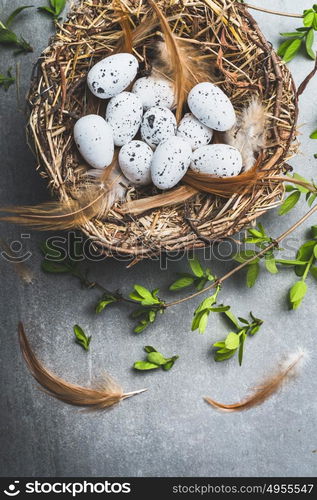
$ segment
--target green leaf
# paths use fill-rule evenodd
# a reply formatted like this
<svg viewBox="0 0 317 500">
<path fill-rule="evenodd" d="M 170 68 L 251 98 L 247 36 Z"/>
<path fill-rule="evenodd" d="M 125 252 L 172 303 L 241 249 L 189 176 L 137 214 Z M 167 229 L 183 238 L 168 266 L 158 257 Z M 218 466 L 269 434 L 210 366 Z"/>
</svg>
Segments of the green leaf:
<svg viewBox="0 0 317 500">
<path fill-rule="evenodd" d="M 275 274 L 279 272 L 278 271 L 276 264 L 276 261 L 273 255 L 270 255 L 266 254 L 265 259 L 265 264 L 266 268 L 271 274 Z"/>
<path fill-rule="evenodd" d="M 209 278 L 204 277 L 203 278 L 197 279 L 195 281 L 195 287 L 198 291 L 202 290 L 205 286 L 208 279 Z"/>
<path fill-rule="evenodd" d="M 41 263 L 41 267 L 44 272 L 57 274 L 58 273 L 68 273 L 72 270 L 71 269 L 68 265 L 62 263 L 58 263 L 45 260 Z"/>
<path fill-rule="evenodd" d="M 145 352 L 149 353 L 153 352 L 157 352 L 157 350 L 152 346 L 145 346 L 144 349 Z"/>
<path fill-rule="evenodd" d="M 160 300 L 156 297 L 158 290 L 153 290 L 155 291 L 151 292 L 144 287 L 140 285 L 134 285 L 134 289 L 137 293 L 133 292 L 129 294 L 130 298 L 139 302 L 143 305 L 149 305 L 160 304 Z"/>
<path fill-rule="evenodd" d="M 204 272 L 198 259 L 196 258 L 189 258 L 188 261 L 191 269 L 195 276 L 199 277 L 203 277 L 204 276 Z"/>
<path fill-rule="evenodd" d="M 298 260 L 292 260 L 276 259 L 276 262 L 283 265 L 298 266 L 302 266 L 306 265 L 307 262 L 305 262 Z"/>
<path fill-rule="evenodd" d="M 312 225 L 310 229 L 312 237 L 316 239 L 317 239 L 317 225 Z"/>
<path fill-rule="evenodd" d="M 317 194 L 315 193 L 313 194 L 311 194 L 308 200 L 308 204 L 310 208 L 316 199 L 317 197 Z"/>
<path fill-rule="evenodd" d="M 305 27 L 309 27 L 312 26 L 313 22 L 314 22 L 314 18 L 315 14 L 313 9 L 311 9 L 304 11 L 306 12 L 304 15 L 303 23 Z"/>
<path fill-rule="evenodd" d="M 287 47 L 283 56 L 283 59 L 286 63 L 289 62 L 295 57 L 299 50 L 301 46 L 302 40 L 300 39 L 294 39 L 288 47 Z"/>
<path fill-rule="evenodd" d="M 163 365 L 162 367 L 164 371 L 169 371 L 173 366 L 175 362 L 178 358 L 178 356 L 175 356 L 172 358 Z"/>
<path fill-rule="evenodd" d="M 203 313 L 202 314 L 200 318 L 199 323 L 199 324 L 198 328 L 200 333 L 204 333 L 206 329 L 208 322 L 209 312 L 207 311 Z"/>
<path fill-rule="evenodd" d="M 145 320 L 141 320 L 138 324 L 134 329 L 133 331 L 136 333 L 140 333 L 146 329 L 149 325 L 149 322 Z"/>
<path fill-rule="evenodd" d="M 256 229 L 250 228 L 249 227 L 248 232 L 249 234 L 255 237 L 260 238 L 262 239 L 265 235 L 260 231 Z"/>
<path fill-rule="evenodd" d="M 252 336 L 256 334 L 259 330 L 260 329 L 260 325 L 257 325 L 252 328 L 251 329 L 249 333 Z"/>
<path fill-rule="evenodd" d="M 298 37 L 304 37 L 305 35 L 304 31 L 301 35 L 301 33 L 297 31 L 294 32 L 288 32 L 280 33 L 281 36 L 285 37 L 289 38 L 287 37 L 293 37 L 291 38 Z"/>
<path fill-rule="evenodd" d="M 117 302 L 119 300 L 114 296 L 105 294 L 102 299 L 98 302 L 95 309 L 96 313 L 100 313 L 110 304 Z"/>
<path fill-rule="evenodd" d="M 169 371 L 172 367 L 174 365 L 174 361 L 169 361 L 164 365 L 162 367 L 164 371 Z"/>
<path fill-rule="evenodd" d="M 239 321 L 238 320 L 233 313 L 229 310 L 225 312 L 226 317 L 228 317 L 232 323 L 236 326 L 237 329 L 240 329 Z"/>
<path fill-rule="evenodd" d="M 216 302 L 220 289 L 220 287 L 217 287 L 216 291 L 212 296 L 208 297 L 202 301 L 195 311 L 195 314 L 209 308 Z"/>
<path fill-rule="evenodd" d="M 216 347 L 224 348 L 225 346 L 225 342 L 223 341 L 219 341 L 215 343 L 214 342 L 213 346 Z"/>
<path fill-rule="evenodd" d="M 226 353 L 218 353 L 218 351 L 216 352 L 214 357 L 215 361 L 220 362 L 229 359 L 233 357 L 236 351 L 237 350 L 231 350 Z"/>
<path fill-rule="evenodd" d="M 218 305 L 220 306 L 212 307 L 208 310 L 211 312 L 223 313 L 229 310 L 230 310 L 230 306 Z"/>
<path fill-rule="evenodd" d="M 161 353 L 151 351 L 153 352 L 148 353 L 147 359 L 148 361 L 149 362 L 160 366 L 165 364 L 167 361 L 167 360 Z"/>
<path fill-rule="evenodd" d="M 61 13 L 64 9 L 66 4 L 66 0 L 50 0 L 51 5 L 55 8 L 55 12 L 57 16 L 61 14 Z"/>
<path fill-rule="evenodd" d="M 282 59 L 287 49 L 291 44 L 293 41 L 293 39 L 288 39 L 281 43 L 278 49 L 277 53 Z"/>
<path fill-rule="evenodd" d="M 303 281 L 297 281 L 292 287 L 290 291 L 290 300 L 293 305 L 293 309 L 296 309 L 305 296 L 307 292 L 307 284 Z"/>
<path fill-rule="evenodd" d="M 39 6 L 37 10 L 44 13 L 51 15 L 51 16 L 55 17 L 55 11 L 48 7 L 44 6 Z"/>
<path fill-rule="evenodd" d="M 315 130 L 310 136 L 311 139 L 317 139 L 317 130 Z"/>
<path fill-rule="evenodd" d="M 317 267 L 315 266 L 314 266 L 310 268 L 310 272 L 315 279 L 317 279 Z"/>
<path fill-rule="evenodd" d="M 315 12 L 313 24 L 312 26 L 315 31 L 317 31 L 317 15 Z"/>
<path fill-rule="evenodd" d="M 310 240 L 301 245 L 297 252 L 296 256 L 296 260 L 297 259 L 303 262 L 307 262 L 312 257 L 315 245 L 316 245 L 316 241 L 314 240 Z"/>
<path fill-rule="evenodd" d="M 261 325 L 263 324 L 263 320 L 260 319 L 254 316 L 255 315 L 251 312 L 253 311 L 250 311 L 250 315 L 252 319 L 252 321 Z"/>
<path fill-rule="evenodd" d="M 169 290 L 173 291 L 181 289 L 189 286 L 193 284 L 194 283 L 194 279 L 193 277 L 185 276 L 181 278 L 180 278 L 170 285 Z"/>
<path fill-rule="evenodd" d="M 3 87 L 5 91 L 7 91 L 11 85 L 15 83 L 15 79 L 16 78 L 12 77 L 11 70 L 10 68 L 7 72 L 7 75 L 1 74 L 0 75 L 0 86 L 2 86 Z"/>
<path fill-rule="evenodd" d="M 80 345 L 87 351 L 89 350 L 90 340 L 91 342 L 91 336 L 89 337 L 87 337 L 82 328 L 78 325 L 74 325 L 73 329 L 76 337 L 76 342 Z"/>
<path fill-rule="evenodd" d="M 15 33 L 10 30 L 2 28 L 0 28 L 0 44 L 9 45 L 15 45 L 19 43 L 19 41 Z"/>
<path fill-rule="evenodd" d="M 156 315 L 157 311 L 151 310 L 148 312 L 148 316 L 150 323 L 153 323 L 155 320 L 156 319 Z"/>
<path fill-rule="evenodd" d="M 225 346 L 226 348 L 231 350 L 233 349 L 237 349 L 239 346 L 239 341 L 240 343 L 239 336 L 239 335 L 233 332 L 230 332 L 227 336 L 225 340 Z"/>
<path fill-rule="evenodd" d="M 238 317 L 239 321 L 244 324 L 249 325 L 249 321 L 247 319 L 240 317 Z"/>
<path fill-rule="evenodd" d="M 142 298 L 152 300 L 152 293 L 144 287 L 140 285 L 134 285 L 134 288 L 137 292 Z"/>
<path fill-rule="evenodd" d="M 238 357 L 240 367 L 242 365 L 243 357 L 244 348 L 244 344 L 246 337 L 246 335 L 243 331 L 239 339 L 240 343 L 239 344 L 239 348 Z"/>
<path fill-rule="evenodd" d="M 278 214 L 280 215 L 284 215 L 290 211 L 296 205 L 299 200 L 300 196 L 300 192 L 299 191 L 295 191 L 287 197 L 282 204 L 279 210 Z"/>
<path fill-rule="evenodd" d="M 306 45 L 306 51 L 309 57 L 313 59 L 313 61 L 316 57 L 316 55 L 312 48 L 314 41 L 314 30 L 312 27 L 308 32 L 306 36 L 305 47 Z"/>
<path fill-rule="evenodd" d="M 34 5 L 29 5 L 27 6 L 22 6 L 16 9 L 10 14 L 5 23 L 6 26 L 9 27 L 15 19 L 19 13 L 26 9 L 34 7 L 32 6 Z"/>
<path fill-rule="evenodd" d="M 250 288 L 254 286 L 258 277 L 260 269 L 260 267 L 258 263 L 251 263 L 253 264 L 249 264 L 247 270 L 247 278 L 246 276 L 247 282 L 247 286 Z"/>
<path fill-rule="evenodd" d="M 137 370 L 143 371 L 155 369 L 159 368 L 159 365 L 155 364 L 145 361 L 138 361 L 134 363 L 133 368 Z"/>
</svg>

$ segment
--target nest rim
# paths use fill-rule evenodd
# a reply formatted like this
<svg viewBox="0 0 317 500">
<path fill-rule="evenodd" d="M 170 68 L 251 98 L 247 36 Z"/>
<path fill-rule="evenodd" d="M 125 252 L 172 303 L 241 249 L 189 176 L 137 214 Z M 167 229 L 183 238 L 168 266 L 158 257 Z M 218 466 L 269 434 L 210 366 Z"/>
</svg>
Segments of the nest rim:
<svg viewBox="0 0 317 500">
<path fill-rule="evenodd" d="M 75 62 L 82 56 L 78 47 L 85 47 L 87 43 L 94 46 L 88 66 L 109 54 L 108 48 L 100 50 L 101 41 L 109 26 L 100 5 L 93 0 L 88 8 L 83 0 L 73 9 L 37 62 L 31 84 L 29 95 L 30 113 L 28 131 L 38 162 L 41 176 L 47 178 L 50 189 L 61 201 L 70 196 L 68 189 L 78 178 L 65 167 L 70 156 L 79 158 L 72 142 L 71 125 L 80 116 L 77 112 L 83 102 L 71 107 L 71 99 L 79 100 L 78 95 L 85 80 L 82 70 L 77 73 Z M 227 238 L 240 231 L 268 210 L 279 205 L 284 195 L 284 186 L 281 181 L 249 195 L 236 194 L 225 201 L 218 196 L 200 193 L 180 207 L 174 206 L 143 213 L 138 216 L 120 215 L 120 206 L 114 206 L 106 220 L 92 219 L 79 228 L 104 255 L 121 255 L 139 260 L 170 252 L 191 250 L 204 247 Z M 292 144 L 296 138 L 296 126 L 298 115 L 298 99 L 292 75 L 267 41 L 253 17 L 242 3 L 227 5 L 226 0 L 195 0 L 192 4 L 198 8 L 204 7 L 215 24 L 216 39 L 221 29 L 231 33 L 228 27 L 232 21 L 233 29 L 246 47 L 246 53 L 240 52 L 241 61 L 249 53 L 257 57 L 257 64 L 263 71 L 257 73 L 262 90 L 262 97 L 272 111 L 270 116 L 270 140 L 272 144 L 265 149 L 266 160 L 272 163 L 268 177 L 289 171 L 286 163 L 296 150 Z M 182 13 L 186 12 L 186 1 L 158 0 L 157 4 L 168 14 L 170 9 L 180 8 Z M 139 0 L 131 0 L 124 3 L 129 9 L 138 9 L 141 17 L 143 2 Z M 236 91 L 241 90 L 242 96 L 255 94 L 251 84 L 245 92 L 238 74 Z M 223 74 L 230 77 L 231 61 L 228 55 L 222 63 Z M 89 18 L 93 11 L 101 20 L 98 27 L 92 26 Z M 102 6 L 109 13 L 115 2 L 108 0 Z M 90 39 L 82 43 L 78 39 L 83 34 L 90 34 Z M 231 82 L 220 86 L 226 90 L 235 86 Z M 160 232 L 160 223 L 164 229 L 162 238 Z M 180 212 L 182 221 L 177 225 Z M 69 59 L 70 49 L 74 59 Z M 126 238 L 120 238 L 123 231 Z M 135 196 L 128 191 L 128 196 Z M 87 98 L 85 91 L 83 99 Z"/>
</svg>

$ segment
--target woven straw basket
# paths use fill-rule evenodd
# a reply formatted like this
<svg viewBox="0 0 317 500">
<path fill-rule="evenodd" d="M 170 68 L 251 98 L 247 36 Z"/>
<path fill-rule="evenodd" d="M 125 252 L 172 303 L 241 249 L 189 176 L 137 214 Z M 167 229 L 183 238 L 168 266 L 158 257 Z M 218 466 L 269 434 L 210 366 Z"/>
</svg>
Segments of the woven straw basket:
<svg viewBox="0 0 317 500">
<path fill-rule="evenodd" d="M 173 32 L 179 37 L 191 40 L 212 66 L 218 84 L 230 98 L 237 112 L 256 94 L 267 109 L 266 146 L 258 157 L 257 169 L 265 173 L 264 182 L 257 184 L 252 190 L 248 189 L 224 196 L 193 190 L 195 183 L 183 184 L 183 190 L 192 189 L 191 197 L 181 203 L 155 207 L 142 213 L 127 213 L 118 202 L 104 217 L 88 219 L 80 228 L 106 254 L 114 253 L 133 257 L 137 260 L 167 252 L 198 248 L 232 235 L 243 228 L 266 211 L 280 203 L 284 191 L 282 182 L 270 182 L 270 177 L 287 172 L 285 163 L 292 156 L 298 108 L 295 87 L 290 73 L 261 32 L 257 24 L 243 4 L 227 0 L 160 0 L 155 3 L 165 15 Z M 51 44 L 43 53 L 36 66 L 29 97 L 31 112 L 28 130 L 35 147 L 41 175 L 47 179 L 51 190 L 62 202 L 73 196 L 74 188 L 88 169 L 75 147 L 72 131 L 76 119 L 88 113 L 104 114 L 105 103 L 91 95 L 86 86 L 86 75 L 91 66 L 114 51 L 122 34 L 118 1 L 104 0 L 89 0 L 78 4 L 58 31 Z M 146 22 L 153 9 L 146 0 L 121 0 L 120 5 L 134 28 Z M 160 30 L 159 23 L 156 31 L 132 49 L 140 62 L 139 76 L 147 75 L 151 64 L 149 46 Z M 129 188 L 126 201 L 155 196 L 159 191 L 151 185 L 145 188 Z"/>
</svg>

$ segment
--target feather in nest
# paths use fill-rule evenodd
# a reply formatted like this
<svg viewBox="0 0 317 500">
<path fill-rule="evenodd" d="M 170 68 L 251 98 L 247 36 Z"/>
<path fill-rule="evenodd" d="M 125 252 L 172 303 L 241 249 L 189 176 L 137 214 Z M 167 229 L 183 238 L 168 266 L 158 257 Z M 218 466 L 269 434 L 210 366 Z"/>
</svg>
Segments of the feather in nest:
<svg viewBox="0 0 317 500">
<path fill-rule="evenodd" d="M 225 142 L 238 149 L 241 153 L 243 161 L 244 171 L 250 170 L 253 166 L 255 162 L 255 154 L 265 147 L 265 137 L 266 111 L 263 105 L 260 101 L 258 97 L 253 97 L 248 105 L 243 109 L 241 114 L 237 121 L 237 124 L 229 131 L 225 135 Z"/>
<path fill-rule="evenodd" d="M 70 383 L 55 375 L 44 367 L 42 363 L 37 358 L 31 348 L 29 343 L 22 323 L 19 323 L 18 333 L 21 351 L 28 368 L 33 376 L 44 390 L 48 394 L 68 404 L 76 406 L 82 406 L 92 410 L 107 409 L 119 403 L 123 400 L 146 391 L 146 389 L 125 393 L 119 384 L 111 378 L 108 374 L 104 375 L 100 382 L 96 386 L 96 388 L 89 388 Z"/>
<path fill-rule="evenodd" d="M 211 66 L 206 63 L 206 57 L 197 50 L 196 46 L 189 40 L 178 37 L 172 30 L 170 26 L 169 21 L 154 1 L 149 0 L 149 3 L 159 19 L 163 35 L 164 42 L 158 42 L 155 48 L 156 54 L 153 63 L 152 75 L 156 75 L 165 76 L 174 82 L 175 90 L 175 96 L 177 104 L 176 109 L 176 118 L 178 122 L 182 115 L 184 105 L 189 91 L 198 83 L 204 81 L 210 81 L 212 77 L 210 69 Z"/>
<path fill-rule="evenodd" d="M 6 215 L 0 215 L 0 220 L 7 221 L 32 227 L 39 230 L 65 230 L 79 227 L 85 224 L 94 217 L 103 218 L 116 201 L 122 201 L 125 197 L 128 182 L 119 168 L 116 156 L 112 164 L 108 168 L 98 170 L 91 170 L 82 183 L 74 188 L 72 192 L 72 197 L 64 201 L 54 201 L 32 206 L 5 207 L 0 210 Z"/>
<path fill-rule="evenodd" d="M 307 353 L 300 348 L 297 352 L 293 353 L 281 364 L 280 368 L 252 390 L 249 396 L 239 402 L 231 404 L 224 404 L 216 401 L 208 397 L 205 398 L 205 401 L 212 406 L 220 410 L 227 412 L 233 412 L 246 410 L 261 404 L 277 392 L 288 382 L 298 374 L 300 369 L 303 365 L 307 358 Z"/>
</svg>

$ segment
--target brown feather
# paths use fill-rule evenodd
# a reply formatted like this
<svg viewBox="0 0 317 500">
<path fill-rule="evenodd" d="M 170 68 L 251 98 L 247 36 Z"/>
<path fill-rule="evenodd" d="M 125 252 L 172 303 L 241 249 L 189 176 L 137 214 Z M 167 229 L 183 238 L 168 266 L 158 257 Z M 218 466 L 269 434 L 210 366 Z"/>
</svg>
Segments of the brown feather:
<svg viewBox="0 0 317 500">
<path fill-rule="evenodd" d="M 109 375 L 105 376 L 99 387 L 94 389 L 80 386 L 68 382 L 55 375 L 45 368 L 35 355 L 30 346 L 24 330 L 23 324 L 20 321 L 18 330 L 19 336 L 19 340 L 22 353 L 28 368 L 33 376 L 46 392 L 50 395 L 68 404 L 78 406 L 83 406 L 93 410 L 105 409 L 114 406 L 124 399 L 128 398 L 145 391 L 144 389 L 128 393 L 124 393 L 120 385 L 113 380 Z"/>
<path fill-rule="evenodd" d="M 0 216 L 0 220 L 7 221 L 28 226 L 38 230 L 65 230 L 79 227 L 85 224 L 94 217 L 102 217 L 107 213 L 115 201 L 122 199 L 125 192 L 123 184 L 126 180 L 122 173 L 118 168 L 116 155 L 111 165 L 100 171 L 100 175 L 94 179 L 85 182 L 74 189 L 73 194 L 73 199 L 68 198 L 66 201 L 54 201 L 32 206 L 8 207 L 1 208 L 1 211 L 11 215 L 6 215 Z"/>
<path fill-rule="evenodd" d="M 155 12 L 160 22 L 163 34 L 169 61 L 169 65 L 172 69 L 175 88 L 175 95 L 177 104 L 176 113 L 177 122 L 181 117 L 184 103 L 186 99 L 185 76 L 184 67 L 182 64 L 182 56 L 180 48 L 165 16 L 153 0 L 147 0 Z"/>
<path fill-rule="evenodd" d="M 32 284 L 34 280 L 34 276 L 31 270 L 24 261 L 19 261 L 16 256 L 11 250 L 10 246 L 0 237 L 0 249 L 2 249 L 2 254 L 3 260 L 9 262 L 12 266 L 17 275 L 21 280 L 23 282 L 27 284 Z"/>
<path fill-rule="evenodd" d="M 176 189 L 167 191 L 167 192 L 157 195 L 128 202 L 124 204 L 120 207 L 120 213 L 127 214 L 127 213 L 131 214 L 136 215 L 141 213 L 155 208 L 164 207 L 181 203 L 191 198 L 199 192 L 196 189 L 189 186 L 181 186 Z"/>
<path fill-rule="evenodd" d="M 220 403 L 208 397 L 204 398 L 207 403 L 216 408 L 223 411 L 230 412 L 241 411 L 246 410 L 261 404 L 274 394 L 288 381 L 295 375 L 299 367 L 305 356 L 305 352 L 301 351 L 291 355 L 277 372 L 270 376 L 259 385 L 252 390 L 250 395 L 241 401 L 233 404 L 226 404 Z"/>
</svg>

